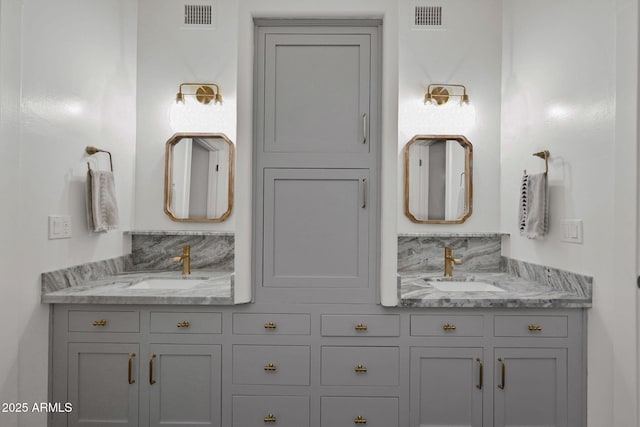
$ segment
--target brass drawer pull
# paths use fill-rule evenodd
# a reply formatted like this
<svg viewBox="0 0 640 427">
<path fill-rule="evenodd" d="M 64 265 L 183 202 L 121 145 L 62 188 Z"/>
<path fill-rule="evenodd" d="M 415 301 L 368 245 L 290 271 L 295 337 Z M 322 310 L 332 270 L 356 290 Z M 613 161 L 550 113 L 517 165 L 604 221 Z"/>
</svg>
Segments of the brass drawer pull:
<svg viewBox="0 0 640 427">
<path fill-rule="evenodd" d="M 357 416 L 354 420 L 354 424 L 366 424 L 367 422 L 366 418 L 365 418 L 362 416 Z"/>
<path fill-rule="evenodd" d="M 106 326 L 107 322 L 107 320 L 103 319 L 102 320 L 96 321 L 93 322 L 93 326 L 99 326 L 103 327 Z"/>
<path fill-rule="evenodd" d="M 264 422 L 267 423 L 273 423 L 277 422 L 277 418 L 271 413 L 268 413 L 267 417 L 264 418 Z"/>
<path fill-rule="evenodd" d="M 540 332 L 543 330 L 542 326 L 530 324 L 528 326 L 528 330 L 532 332 Z"/>
<path fill-rule="evenodd" d="M 264 326 L 265 329 L 272 329 L 272 330 L 277 328 L 277 325 L 273 322 L 270 321 L 270 322 L 265 323 Z"/>
<path fill-rule="evenodd" d="M 483 386 L 483 364 L 480 358 L 476 358 L 477 363 L 478 361 L 479 367 L 479 381 L 477 385 L 476 384 L 476 388 L 481 390 Z"/>
<path fill-rule="evenodd" d="M 360 323 L 355 326 L 355 330 L 358 331 L 367 331 L 368 329 L 367 325 L 365 324 Z"/>
<path fill-rule="evenodd" d="M 268 364 L 264 366 L 264 370 L 269 372 L 273 372 L 277 371 L 277 367 L 272 363 L 268 363 Z"/>
<path fill-rule="evenodd" d="M 502 358 L 497 358 L 498 361 L 501 365 L 501 382 L 497 387 L 502 390 L 504 390 L 505 386 L 505 380 L 506 372 L 505 364 Z"/>
<path fill-rule="evenodd" d="M 153 363 L 155 358 L 157 357 L 156 354 L 152 354 L 152 355 L 149 361 L 149 381 L 150 385 L 154 385 L 156 382 L 153 378 Z"/>
<path fill-rule="evenodd" d="M 136 356 L 136 354 L 132 353 L 129 358 L 128 361 L 128 382 L 129 384 L 133 384 L 135 383 L 135 379 L 133 377 L 133 360 Z"/>
<path fill-rule="evenodd" d="M 190 322 L 188 321 L 182 321 L 184 322 L 179 322 L 177 325 L 178 328 L 189 328 L 190 326 Z"/>
<path fill-rule="evenodd" d="M 359 364 L 355 367 L 354 371 L 357 373 L 365 373 L 369 370 L 366 367 L 361 364 Z"/>
<path fill-rule="evenodd" d="M 445 323 L 443 326 L 443 330 L 448 331 L 454 331 L 456 330 L 456 326 L 453 324 Z"/>
</svg>

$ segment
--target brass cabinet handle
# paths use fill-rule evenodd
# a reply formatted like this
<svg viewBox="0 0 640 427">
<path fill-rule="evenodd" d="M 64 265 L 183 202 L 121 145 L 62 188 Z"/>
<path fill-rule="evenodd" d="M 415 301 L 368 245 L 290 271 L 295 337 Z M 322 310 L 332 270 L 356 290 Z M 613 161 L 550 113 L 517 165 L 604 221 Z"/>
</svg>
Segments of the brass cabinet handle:
<svg viewBox="0 0 640 427">
<path fill-rule="evenodd" d="M 443 330 L 448 331 L 452 331 L 456 330 L 456 326 L 453 324 L 445 323 L 443 326 Z"/>
<path fill-rule="evenodd" d="M 365 418 L 362 416 L 357 416 L 354 420 L 354 424 L 366 424 L 367 422 L 366 418 Z"/>
<path fill-rule="evenodd" d="M 267 423 L 274 423 L 278 420 L 277 419 L 271 412 L 269 413 L 268 413 L 267 417 L 264 418 L 264 422 Z"/>
<path fill-rule="evenodd" d="M 368 329 L 367 325 L 362 323 L 355 325 L 355 330 L 358 331 L 367 331 Z"/>
<path fill-rule="evenodd" d="M 498 361 L 501 365 L 501 383 L 497 385 L 499 389 L 504 390 L 505 386 L 505 378 L 506 374 L 505 370 L 505 364 L 502 358 L 497 358 Z"/>
<path fill-rule="evenodd" d="M 184 322 L 179 322 L 177 325 L 178 328 L 186 328 L 190 327 L 190 322 L 188 321 L 182 321 Z"/>
<path fill-rule="evenodd" d="M 103 319 L 101 320 L 95 321 L 93 322 L 93 326 L 99 326 L 103 327 L 106 326 L 107 322 L 107 320 Z"/>
<path fill-rule="evenodd" d="M 264 326 L 265 329 L 276 329 L 277 327 L 276 323 L 270 321 L 270 322 L 265 323 Z"/>
<path fill-rule="evenodd" d="M 153 363 L 155 358 L 157 357 L 156 354 L 153 354 L 150 359 L 149 362 L 149 382 L 152 386 L 153 385 L 157 382 L 153 379 Z"/>
<path fill-rule="evenodd" d="M 530 324 L 528 326 L 528 330 L 532 332 L 540 332 L 543 330 L 542 326 Z"/>
<path fill-rule="evenodd" d="M 363 200 L 362 207 L 363 209 L 367 207 L 367 191 L 368 193 L 367 186 L 367 182 L 366 178 L 362 178 L 361 183 L 362 181 Z"/>
<path fill-rule="evenodd" d="M 477 389 L 482 389 L 483 385 L 483 364 L 480 358 L 476 358 L 476 360 L 479 364 L 479 381 L 477 385 L 476 386 Z"/>
<path fill-rule="evenodd" d="M 359 364 L 355 367 L 354 371 L 357 373 L 365 373 L 369 370 L 366 367 L 361 364 Z"/>
<path fill-rule="evenodd" d="M 128 362 L 128 382 L 129 384 L 133 384 L 135 383 L 135 379 L 133 377 L 133 360 L 136 356 L 136 353 L 132 353 L 129 357 Z"/>
<path fill-rule="evenodd" d="M 272 363 L 268 363 L 268 364 L 264 366 L 264 370 L 267 371 L 272 372 L 277 371 L 277 367 Z"/>
</svg>

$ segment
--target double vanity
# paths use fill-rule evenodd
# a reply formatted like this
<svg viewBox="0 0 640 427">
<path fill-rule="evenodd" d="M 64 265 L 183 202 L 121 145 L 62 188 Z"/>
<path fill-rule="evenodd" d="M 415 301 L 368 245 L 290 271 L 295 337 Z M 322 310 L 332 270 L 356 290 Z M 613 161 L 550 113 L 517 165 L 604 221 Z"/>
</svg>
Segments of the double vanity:
<svg viewBox="0 0 640 427">
<path fill-rule="evenodd" d="M 500 234 L 399 235 L 398 305 L 392 308 L 370 303 L 319 304 L 269 303 L 233 304 L 233 272 L 224 269 L 229 266 L 229 236 L 215 234 L 134 233 L 132 257 L 44 274 L 42 302 L 52 304 L 51 400 L 74 403 L 74 410 L 67 414 L 51 414 L 50 426 L 100 426 L 110 424 L 133 426 L 248 426 L 325 427 L 359 425 L 382 427 L 434 425 L 443 426 L 505 426 L 526 424 L 534 426 L 584 426 L 586 393 L 586 311 L 591 303 L 591 278 L 500 257 Z M 194 267 L 187 278 L 171 258 L 182 244 L 190 244 Z M 443 248 L 448 246 L 463 263 L 453 266 L 453 277 L 443 276 Z M 156 262 L 175 266 L 173 271 L 158 270 L 147 252 L 156 250 Z M 198 257 L 199 247 L 211 251 L 206 257 L 213 264 L 203 266 Z"/>
</svg>

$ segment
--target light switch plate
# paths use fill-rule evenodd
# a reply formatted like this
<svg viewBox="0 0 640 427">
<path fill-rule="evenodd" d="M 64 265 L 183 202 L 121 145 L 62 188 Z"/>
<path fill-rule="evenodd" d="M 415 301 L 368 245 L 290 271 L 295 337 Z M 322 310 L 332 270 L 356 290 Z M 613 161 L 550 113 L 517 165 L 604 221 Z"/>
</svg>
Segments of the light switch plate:
<svg viewBox="0 0 640 427">
<path fill-rule="evenodd" d="M 72 237 L 71 228 L 71 217 L 62 215 L 50 215 L 48 218 L 48 237 L 50 240 L 55 239 L 64 239 Z"/>
<path fill-rule="evenodd" d="M 583 244 L 583 223 L 581 219 L 565 219 L 561 221 L 561 226 L 562 234 L 561 241 L 571 243 Z"/>
</svg>

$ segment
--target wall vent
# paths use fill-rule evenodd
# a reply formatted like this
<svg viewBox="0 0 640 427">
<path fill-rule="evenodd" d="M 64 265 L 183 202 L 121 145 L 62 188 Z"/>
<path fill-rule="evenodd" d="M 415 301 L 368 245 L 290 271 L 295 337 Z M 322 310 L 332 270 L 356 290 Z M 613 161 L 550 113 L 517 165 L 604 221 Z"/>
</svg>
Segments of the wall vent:
<svg viewBox="0 0 640 427">
<path fill-rule="evenodd" d="M 213 3 L 202 3 L 198 4 L 184 4 L 184 19 L 183 24 L 184 28 L 214 28 L 214 7 Z"/>
<path fill-rule="evenodd" d="M 413 28 L 418 29 L 443 29 L 443 6 L 422 6 L 416 5 L 414 8 Z"/>
</svg>

